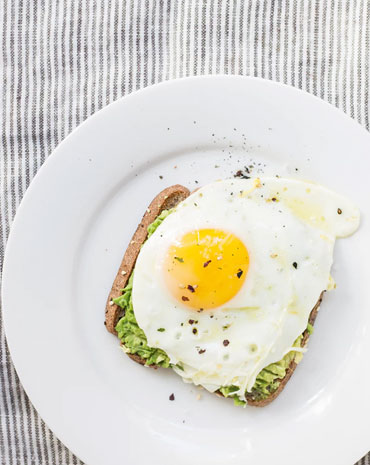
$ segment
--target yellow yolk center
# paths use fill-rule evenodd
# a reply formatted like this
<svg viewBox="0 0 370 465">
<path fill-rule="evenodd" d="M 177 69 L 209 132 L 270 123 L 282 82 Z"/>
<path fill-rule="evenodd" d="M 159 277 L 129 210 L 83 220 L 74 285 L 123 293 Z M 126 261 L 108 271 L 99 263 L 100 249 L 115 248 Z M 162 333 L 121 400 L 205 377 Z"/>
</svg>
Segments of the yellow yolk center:
<svg viewBox="0 0 370 465">
<path fill-rule="evenodd" d="M 215 308 L 225 303 L 234 297 L 242 286 L 247 274 L 249 263 L 248 251 L 242 242 L 233 234 L 217 229 L 202 229 L 187 233 L 168 249 L 164 268 L 166 284 L 172 295 L 183 304 L 197 310 Z"/>
</svg>

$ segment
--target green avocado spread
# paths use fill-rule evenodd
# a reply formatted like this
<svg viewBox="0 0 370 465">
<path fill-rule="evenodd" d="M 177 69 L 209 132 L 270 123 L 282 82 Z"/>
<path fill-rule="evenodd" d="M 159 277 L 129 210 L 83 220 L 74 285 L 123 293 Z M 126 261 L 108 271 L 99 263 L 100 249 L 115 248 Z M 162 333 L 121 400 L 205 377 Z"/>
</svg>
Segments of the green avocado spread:
<svg viewBox="0 0 370 465">
<path fill-rule="evenodd" d="M 133 273 L 132 273 L 127 285 L 122 291 L 122 295 L 113 301 L 124 310 L 124 315 L 118 322 L 116 326 L 116 330 L 126 352 L 139 355 L 145 361 L 146 365 L 156 365 L 169 368 L 170 364 L 169 358 L 163 350 L 156 348 L 149 347 L 147 343 L 147 339 L 143 331 L 139 326 L 135 317 L 132 301 L 132 295 Z M 266 367 L 258 374 L 250 395 L 256 400 L 262 400 L 268 397 L 278 388 L 281 381 L 285 376 L 287 370 L 292 360 L 295 360 L 297 364 L 302 358 L 302 353 L 292 350 L 279 361 L 271 364 Z M 243 405 L 246 403 L 233 394 L 240 389 L 236 386 L 223 386 L 219 390 L 224 396 L 233 398 L 235 405 Z M 148 228 L 148 238 L 153 234 L 158 227 L 173 210 L 164 210 Z M 292 346 L 299 347 L 303 336 L 301 335 L 296 340 Z M 313 328 L 309 323 L 307 331 L 311 334 Z"/>
<path fill-rule="evenodd" d="M 136 354 L 146 361 L 146 365 L 156 365 L 166 367 L 170 367 L 169 358 L 163 350 L 149 347 L 147 343 L 147 339 L 142 329 L 138 326 L 133 309 L 132 298 L 132 293 L 133 273 L 132 273 L 127 285 L 122 291 L 122 295 L 113 301 L 124 310 L 124 316 L 117 322 L 116 329 L 118 336 L 127 352 L 132 354 Z M 163 210 L 153 223 L 148 226 L 148 238 L 153 234 L 158 227 L 171 212 L 171 210 Z"/>
<path fill-rule="evenodd" d="M 255 400 L 262 400 L 270 396 L 279 386 L 281 380 L 285 377 L 287 369 L 294 359 L 297 364 L 301 360 L 303 356 L 301 352 L 291 351 L 285 355 L 282 360 L 271 364 L 262 369 L 257 376 L 255 383 L 250 393 L 247 394 Z M 240 389 L 236 386 L 231 385 L 231 386 L 220 387 L 220 392 L 226 397 L 233 397 L 235 405 L 245 405 L 244 401 L 241 400 L 236 396 L 232 394 Z M 293 347 L 300 347 L 301 345 L 302 335 L 300 335 L 293 344 Z"/>
</svg>

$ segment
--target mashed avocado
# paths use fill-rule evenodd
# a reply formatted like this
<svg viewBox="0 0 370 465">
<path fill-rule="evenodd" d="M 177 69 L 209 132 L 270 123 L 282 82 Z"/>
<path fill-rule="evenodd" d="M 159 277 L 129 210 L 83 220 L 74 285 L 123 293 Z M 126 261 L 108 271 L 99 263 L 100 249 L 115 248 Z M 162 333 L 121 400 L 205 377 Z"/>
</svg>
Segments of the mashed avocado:
<svg viewBox="0 0 370 465">
<path fill-rule="evenodd" d="M 250 394 L 253 398 L 253 400 L 262 400 L 270 396 L 279 386 L 281 380 L 285 377 L 287 369 L 294 359 L 297 364 L 301 360 L 303 356 L 301 352 L 291 351 L 284 356 L 282 360 L 271 364 L 266 367 L 258 374 L 254 385 Z M 226 397 L 233 397 L 235 405 L 245 405 L 244 401 L 240 400 L 237 396 L 233 396 L 233 393 L 239 389 L 237 386 L 230 385 L 232 386 L 221 387 L 220 392 Z M 294 347 L 301 347 L 302 334 L 300 335 L 293 344 Z"/>
<path fill-rule="evenodd" d="M 113 301 L 125 311 L 124 315 L 118 322 L 116 326 L 116 330 L 126 352 L 139 355 L 145 361 L 146 365 L 156 365 L 169 368 L 170 364 L 169 358 L 163 350 L 149 347 L 147 343 L 147 339 L 142 329 L 138 326 L 133 309 L 132 298 L 132 292 L 133 272 L 127 285 L 122 291 L 122 295 Z M 284 378 L 286 371 L 293 359 L 298 363 L 302 357 L 302 353 L 294 351 L 290 351 L 283 359 L 264 368 L 258 375 L 255 383 L 250 394 L 252 395 L 255 400 L 261 400 L 270 396 L 278 387 L 282 378 Z M 236 386 L 224 386 L 219 389 L 224 396 L 233 398 L 235 405 L 245 405 L 245 402 L 239 399 L 234 393 L 240 389 Z M 171 210 L 164 210 L 148 228 L 148 238 L 152 235 L 165 218 L 173 211 Z M 293 347 L 300 347 L 302 335 L 295 340 Z M 309 323 L 308 328 L 309 335 L 313 329 Z"/>
<path fill-rule="evenodd" d="M 134 314 L 132 302 L 132 288 L 133 274 L 132 274 L 127 285 L 123 290 L 123 295 L 113 300 L 115 303 L 125 310 L 125 315 L 117 322 L 116 329 L 119 338 L 123 344 L 126 351 L 132 354 L 136 354 L 146 361 L 146 365 L 157 365 L 165 367 L 169 367 L 169 359 L 166 353 L 160 349 L 152 348 L 147 345 L 147 340 L 145 335 L 141 328 L 138 325 Z"/>
<path fill-rule="evenodd" d="M 133 272 L 127 285 L 122 291 L 122 295 L 113 301 L 125 311 L 124 316 L 119 320 L 115 328 L 122 343 L 126 351 L 132 354 L 136 354 L 146 361 L 146 365 L 156 365 L 166 367 L 170 367 L 169 358 L 163 350 L 156 348 L 152 348 L 147 345 L 147 339 L 143 331 L 138 325 L 134 313 L 132 301 L 132 292 Z M 173 210 L 164 210 L 148 228 L 148 239 L 163 221 Z"/>
</svg>

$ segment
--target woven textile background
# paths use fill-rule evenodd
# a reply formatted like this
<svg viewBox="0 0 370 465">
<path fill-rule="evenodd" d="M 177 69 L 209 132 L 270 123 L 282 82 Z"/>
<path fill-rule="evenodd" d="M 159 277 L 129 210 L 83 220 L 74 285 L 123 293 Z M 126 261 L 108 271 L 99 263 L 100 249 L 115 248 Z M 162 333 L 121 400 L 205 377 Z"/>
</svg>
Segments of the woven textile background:
<svg viewBox="0 0 370 465">
<path fill-rule="evenodd" d="M 1 63 L 3 85 L 1 90 L 0 223 L 0 253 L 1 267 L 10 226 L 18 205 L 28 185 L 46 158 L 60 141 L 87 117 L 112 101 L 135 90 L 163 80 L 190 75 L 215 73 L 242 74 L 276 80 L 304 89 L 336 105 L 369 129 L 370 2 L 364 0 L 116 0 L 0 0 Z M 20 384 L 9 357 L 0 316 L 0 465 L 64 465 L 81 463 L 52 434 L 32 407 Z M 369 465 L 369 457 L 360 462 Z"/>
</svg>

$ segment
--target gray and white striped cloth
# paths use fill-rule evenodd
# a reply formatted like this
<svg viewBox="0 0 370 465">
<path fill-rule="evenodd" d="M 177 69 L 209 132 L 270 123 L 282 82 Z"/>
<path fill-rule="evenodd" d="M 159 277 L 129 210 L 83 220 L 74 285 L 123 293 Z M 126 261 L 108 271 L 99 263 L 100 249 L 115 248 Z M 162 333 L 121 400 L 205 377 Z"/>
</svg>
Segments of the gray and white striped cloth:
<svg viewBox="0 0 370 465">
<path fill-rule="evenodd" d="M 304 89 L 339 107 L 369 130 L 370 3 L 366 0 L 68 0 L 1 0 L 0 9 L 2 86 L 1 90 L 0 229 L 0 253 L 1 267 L 10 226 L 18 205 L 28 185 L 46 158 L 60 141 L 87 117 L 112 101 L 135 90 L 164 80 L 190 75 L 217 73 L 251 75 L 279 81 Z M 68 451 L 43 423 L 22 389 L 9 357 L 0 315 L 0 465 L 28 465 L 81 464 L 79 460 Z M 359 463 L 369 465 L 370 459 L 368 455 Z"/>
</svg>

